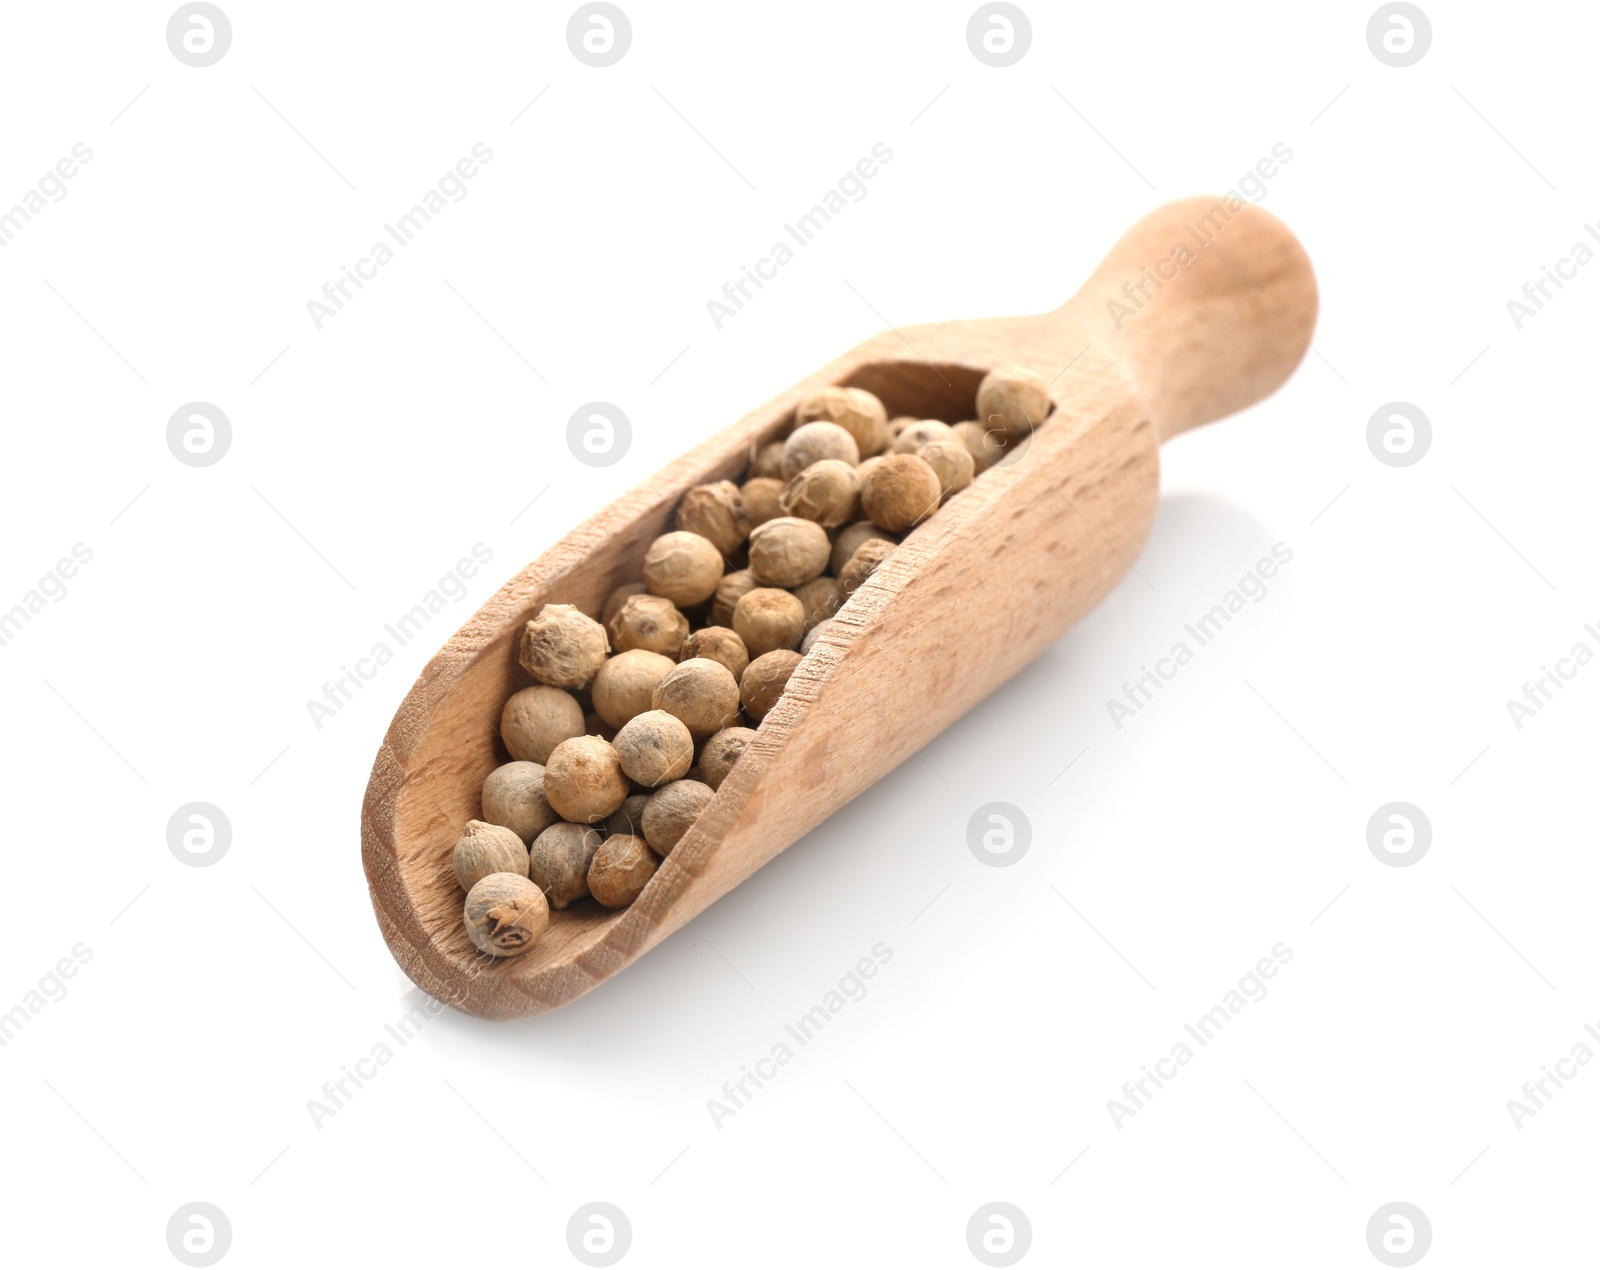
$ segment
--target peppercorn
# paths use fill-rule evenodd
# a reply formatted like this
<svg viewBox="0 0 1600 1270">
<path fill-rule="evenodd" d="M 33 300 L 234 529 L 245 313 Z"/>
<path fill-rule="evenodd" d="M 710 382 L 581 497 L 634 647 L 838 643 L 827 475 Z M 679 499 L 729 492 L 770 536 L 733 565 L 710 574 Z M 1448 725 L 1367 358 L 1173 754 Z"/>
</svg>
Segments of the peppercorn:
<svg viewBox="0 0 1600 1270">
<path fill-rule="evenodd" d="M 739 569 L 725 574 L 719 583 L 710 607 L 707 619 L 710 624 L 731 627 L 734 610 L 739 600 L 757 586 L 747 569 Z"/>
<path fill-rule="evenodd" d="M 522 632 L 519 655 L 519 663 L 540 682 L 557 688 L 578 689 L 587 684 L 606 657 L 609 647 L 605 627 L 570 604 L 546 604 L 536 617 L 527 621 Z"/>
<path fill-rule="evenodd" d="M 781 497 L 786 483 L 779 477 L 753 477 L 745 482 L 741 489 L 750 528 L 782 515 Z"/>
<path fill-rule="evenodd" d="M 528 877 L 512 873 L 495 873 L 482 878 L 469 891 L 463 907 L 463 920 L 469 939 L 480 952 L 497 957 L 508 957 L 523 952 L 549 925 L 549 906 L 544 894 Z"/>
<path fill-rule="evenodd" d="M 631 835 L 616 835 L 606 839 L 596 852 L 590 864 L 587 876 L 588 891 L 606 908 L 617 909 L 628 907 L 634 902 L 659 867 L 661 860 L 642 837 Z"/>
<path fill-rule="evenodd" d="M 791 675 L 803 658 L 800 653 L 790 650 L 775 650 L 753 660 L 740 683 L 740 697 L 746 714 L 758 722 L 762 720 L 782 695 Z"/>
<path fill-rule="evenodd" d="M 587 824 L 600 821 L 618 809 L 630 790 L 616 751 L 609 742 L 595 736 L 579 736 L 563 742 L 555 748 L 545 766 L 544 792 L 551 806 L 567 821 Z"/>
<path fill-rule="evenodd" d="M 852 435 L 839 425 L 825 422 L 806 423 L 796 428 L 784 442 L 782 475 L 786 480 L 791 479 L 813 463 L 825 459 L 839 459 L 853 466 L 862 461 L 859 449 Z"/>
<path fill-rule="evenodd" d="M 622 584 L 613 589 L 603 606 L 600 620 L 609 633 L 614 618 L 628 598 L 634 595 L 648 593 L 648 588 L 641 580 Z"/>
<path fill-rule="evenodd" d="M 719 788 L 752 739 L 758 734 L 748 727 L 734 726 L 724 729 L 713 735 L 702 749 L 699 766 L 702 782 L 714 790 Z"/>
<path fill-rule="evenodd" d="M 543 685 L 537 685 L 517 691 L 507 701 L 502 711 L 500 733 L 512 758 L 542 764 L 546 763 L 552 750 L 564 740 L 584 735 L 584 712 L 577 699 L 563 690 Z"/>
<path fill-rule="evenodd" d="M 1016 441 L 1028 435 L 1050 413 L 1051 401 L 1048 387 L 1040 376 L 1024 367 L 1012 366 L 995 369 L 987 374 L 979 385 L 976 398 L 978 420 L 988 428 L 1003 429 L 1009 441 Z"/>
<path fill-rule="evenodd" d="M 940 481 L 933 469 L 917 455 L 900 453 L 887 456 L 863 479 L 862 506 L 868 518 L 881 528 L 898 533 L 907 531 L 937 508 L 941 493 Z"/>
<path fill-rule="evenodd" d="M 604 827 L 607 834 L 636 835 L 641 832 L 643 810 L 650 796 L 646 793 L 629 795 L 618 810 L 606 818 Z"/>
<path fill-rule="evenodd" d="M 643 578 L 653 594 L 667 598 L 680 608 L 690 607 L 710 598 L 723 574 L 723 555 L 714 544 L 698 533 L 675 531 L 656 538 L 648 550 L 643 563 Z"/>
<path fill-rule="evenodd" d="M 836 579 L 824 576 L 812 580 L 795 589 L 794 594 L 801 601 L 806 613 L 805 628 L 807 632 L 821 622 L 833 616 L 843 602 L 844 596 Z"/>
<path fill-rule="evenodd" d="M 783 461 L 784 441 L 775 440 L 758 447 L 752 444 L 752 458 L 750 468 L 747 474 L 747 478 L 781 478 L 783 474 Z"/>
<path fill-rule="evenodd" d="M 541 833 L 530 848 L 529 877 L 542 890 L 549 905 L 559 910 L 588 894 L 587 877 L 589 866 L 603 840 L 602 834 L 597 828 L 559 821 Z"/>
<path fill-rule="evenodd" d="M 708 626 L 687 636 L 680 651 L 679 660 L 685 661 L 698 657 L 708 658 L 725 666 L 736 679 L 742 674 L 749 661 L 749 655 L 742 640 L 732 629 L 722 626 Z"/>
<path fill-rule="evenodd" d="M 795 587 L 820 575 L 827 566 L 832 546 L 825 530 L 815 522 L 795 517 L 781 517 L 765 523 L 752 531 L 749 543 L 750 573 L 758 586 L 784 588 Z"/>
<path fill-rule="evenodd" d="M 786 515 L 812 521 L 827 529 L 835 528 L 845 523 L 858 511 L 860 479 L 855 468 L 841 460 L 825 459 L 811 465 L 788 482 L 781 495 L 781 507 Z"/>
<path fill-rule="evenodd" d="M 934 440 L 924 445 L 917 453 L 934 471 L 940 482 L 943 498 L 947 499 L 954 493 L 966 488 L 974 478 L 976 470 L 974 459 L 960 439 L 953 435 L 947 440 Z"/>
<path fill-rule="evenodd" d="M 692 765 L 694 757 L 694 741 L 689 729 L 682 721 L 666 711 L 652 709 L 637 716 L 620 729 L 613 745 L 625 775 L 636 784 L 651 789 L 683 777 Z"/>
<path fill-rule="evenodd" d="M 812 649 L 821 638 L 823 631 L 831 625 L 831 619 L 819 623 L 808 631 L 802 640 L 800 651 L 803 656 L 809 654 Z"/>
<path fill-rule="evenodd" d="M 683 495 L 676 512 L 676 525 L 679 530 L 694 532 L 711 542 L 722 555 L 731 555 L 740 548 L 751 527 L 740 488 L 730 480 L 694 486 Z"/>
<path fill-rule="evenodd" d="M 726 666 L 709 658 L 697 657 L 681 663 L 665 676 L 657 686 L 652 699 L 652 710 L 665 712 L 681 721 L 696 738 L 708 736 L 726 726 L 736 718 L 739 707 L 738 683 Z"/>
<path fill-rule="evenodd" d="M 468 821 L 453 849 L 453 862 L 456 878 L 464 891 L 469 891 L 484 877 L 498 873 L 520 873 L 526 876 L 528 865 L 528 849 L 517 833 L 507 827 L 475 819 Z"/>
<path fill-rule="evenodd" d="M 938 420 L 924 419 L 907 426 L 896 438 L 893 445 L 893 453 L 916 453 L 923 446 L 935 440 L 948 439 L 953 436 L 953 429 L 947 424 Z"/>
<path fill-rule="evenodd" d="M 871 539 L 861 545 L 841 572 L 839 582 L 842 594 L 847 598 L 859 588 L 896 549 L 895 544 L 879 539 Z"/>
<path fill-rule="evenodd" d="M 619 653 L 635 649 L 643 649 L 669 656 L 674 655 L 689 632 L 689 621 L 668 598 L 650 594 L 639 594 L 627 598 L 609 626 L 612 645 Z"/>
<path fill-rule="evenodd" d="M 733 628 L 743 641 L 750 656 L 756 658 L 775 649 L 795 649 L 804 633 L 806 611 L 803 602 L 789 592 L 781 589 L 764 587 L 753 589 L 740 599 L 733 613 Z"/>
<path fill-rule="evenodd" d="M 975 473 L 980 473 L 997 464 L 1006 456 L 1008 448 L 1007 436 L 1004 430 L 996 428 L 987 428 L 982 423 L 967 421 L 956 424 L 953 430 L 956 437 L 965 447 L 974 460 Z"/>
<path fill-rule="evenodd" d="M 526 761 L 515 761 L 498 766 L 486 777 L 482 789 L 483 821 L 509 829 L 526 843 L 559 817 L 544 796 L 543 787 L 544 768 L 539 764 Z"/>
<path fill-rule="evenodd" d="M 621 728 L 632 718 L 650 709 L 651 696 L 657 683 L 676 664 L 671 657 L 642 648 L 628 650 L 609 658 L 596 675 L 591 689 L 595 711 L 604 722 L 614 728 Z"/>
<path fill-rule="evenodd" d="M 874 538 L 897 542 L 897 537 L 881 529 L 868 520 L 862 520 L 845 527 L 834 539 L 830 559 L 830 570 L 837 577 L 856 550 L 863 542 Z"/>
<path fill-rule="evenodd" d="M 918 422 L 917 417 L 903 415 L 891 418 L 888 422 L 892 436 L 897 439 L 906 427 Z"/>
<path fill-rule="evenodd" d="M 801 425 L 816 421 L 831 422 L 845 429 L 855 441 L 861 456 L 866 457 L 883 452 L 893 442 L 883 402 L 870 392 L 856 388 L 829 387 L 817 391 L 800 402 L 796 408 L 795 423 Z"/>
<path fill-rule="evenodd" d="M 707 784 L 691 779 L 683 779 L 664 786 L 653 794 L 646 806 L 642 819 L 643 834 L 649 845 L 662 856 L 669 854 L 691 827 L 715 794 Z"/>
</svg>

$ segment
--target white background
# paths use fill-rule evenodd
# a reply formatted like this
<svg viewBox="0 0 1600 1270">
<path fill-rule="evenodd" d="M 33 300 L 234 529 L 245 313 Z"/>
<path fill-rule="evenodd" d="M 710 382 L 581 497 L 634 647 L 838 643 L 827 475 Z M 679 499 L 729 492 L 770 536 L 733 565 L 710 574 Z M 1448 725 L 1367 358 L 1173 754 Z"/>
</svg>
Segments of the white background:
<svg viewBox="0 0 1600 1270">
<path fill-rule="evenodd" d="M 1561 1264 L 1588 1254 L 1600 1072 L 1590 1066 L 1519 1129 L 1505 1106 L 1598 1022 L 1591 776 L 1598 669 L 1587 668 L 1519 731 L 1505 705 L 1600 619 L 1593 555 L 1593 347 L 1600 265 L 1588 267 L 1518 332 L 1505 305 L 1600 218 L 1592 134 L 1595 13 L 1572 6 L 1431 5 L 1433 47 L 1414 67 L 1385 67 L 1366 46 L 1367 4 L 1026 6 L 1034 43 L 1013 68 L 982 66 L 964 42 L 971 4 L 627 4 L 634 41 L 619 64 L 593 70 L 568 52 L 565 5 L 330 6 L 229 2 L 231 50 L 202 70 L 168 52 L 164 5 L 19 6 L 9 12 L 0 86 L 0 205 L 10 206 L 80 140 L 94 157 L 0 253 L 0 407 L 6 421 L 0 610 L 17 602 L 79 541 L 94 558 L 0 653 L 9 834 L 0 1011 L 12 1008 L 79 942 L 93 959 L 0 1050 L 5 1245 L 21 1264 L 168 1266 L 167 1219 L 191 1200 L 219 1205 L 233 1226 L 226 1265 L 568 1263 L 567 1218 L 592 1199 L 627 1212 L 635 1266 L 974 1265 L 964 1230 L 978 1205 L 1004 1199 L 1029 1215 L 1032 1265 L 1369 1266 L 1368 1217 L 1399 1199 L 1429 1215 L 1433 1265 Z M 1323 287 L 1315 351 L 1275 398 L 1166 449 L 1161 517 L 1138 568 L 1097 612 L 951 731 L 624 975 L 556 1014 L 508 1025 L 442 1015 L 320 1128 L 306 1106 L 420 1000 L 379 938 L 359 862 L 358 807 L 384 727 L 427 656 L 504 580 L 599 505 L 882 325 L 1053 308 L 1132 221 L 1167 198 L 1228 189 L 1279 141 L 1294 151 L 1263 200 L 1306 244 Z M 1279 541 L 1295 558 L 1255 603 L 1120 732 L 1104 705 Z M 880 140 L 895 157 L 793 265 L 718 332 L 705 304 Z M 305 306 L 480 140 L 494 160 L 345 310 L 317 331 Z M 480 541 L 494 558 L 447 611 L 319 731 L 305 706 Z M 1116 1126 L 1106 1106 L 1280 940 L 1294 960 L 1145 1110 Z M 706 1105 L 881 940 L 894 959 L 772 1083 L 718 1129 Z M 581 467 L 564 444 L 568 414 L 596 398 L 628 412 L 635 441 L 615 468 Z M 227 412 L 234 442 L 215 467 L 184 467 L 166 449 L 167 417 L 196 399 Z M 992 800 L 1024 810 L 1033 846 L 1014 868 L 985 868 L 965 845 L 968 816 Z M 1368 416 L 1395 399 L 1427 412 L 1434 443 L 1415 466 L 1388 468 L 1366 448 Z M 1367 850 L 1367 818 L 1393 799 L 1424 809 L 1434 842 L 1416 866 L 1389 868 Z M 168 816 L 195 799 L 225 810 L 234 840 L 218 865 L 192 869 L 167 850 Z"/>
</svg>

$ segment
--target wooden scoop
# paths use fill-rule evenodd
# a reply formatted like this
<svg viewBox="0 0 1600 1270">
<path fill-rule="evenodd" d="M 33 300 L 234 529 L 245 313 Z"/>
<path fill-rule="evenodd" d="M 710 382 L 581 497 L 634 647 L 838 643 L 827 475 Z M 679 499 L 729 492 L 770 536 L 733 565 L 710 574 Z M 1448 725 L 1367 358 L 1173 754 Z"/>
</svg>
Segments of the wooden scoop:
<svg viewBox="0 0 1600 1270">
<path fill-rule="evenodd" d="M 1158 505 L 1158 443 L 1256 402 L 1281 385 L 1309 347 L 1318 302 L 1309 258 L 1283 223 L 1253 205 L 1198 197 L 1159 208 L 1130 229 L 1075 298 L 1046 315 L 922 325 L 873 337 L 702 444 L 585 522 L 510 581 L 434 656 L 402 703 L 379 750 L 363 804 L 362 850 L 377 920 L 398 963 L 425 992 L 474 1015 L 506 1020 L 564 1005 L 629 965 L 905 759 L 1044 649 L 1117 585 L 1144 544 Z M 827 384 L 866 388 L 881 398 L 891 416 L 972 420 L 978 383 L 992 367 L 1026 365 L 1049 382 L 1055 409 L 1018 460 L 987 472 L 918 527 L 831 621 L 713 800 L 631 908 L 611 913 L 588 901 L 552 915 L 551 926 L 528 953 L 498 961 L 479 955 L 462 929 L 463 896 L 452 872 L 452 846 L 466 820 L 479 816 L 482 780 L 508 757 L 496 731 L 504 700 L 531 681 L 516 661 L 522 623 L 548 602 L 570 603 L 595 616 L 614 587 L 639 578 L 647 545 L 672 527 L 675 502 L 694 484 L 741 477 L 756 447 L 781 435 L 799 400 Z"/>
</svg>

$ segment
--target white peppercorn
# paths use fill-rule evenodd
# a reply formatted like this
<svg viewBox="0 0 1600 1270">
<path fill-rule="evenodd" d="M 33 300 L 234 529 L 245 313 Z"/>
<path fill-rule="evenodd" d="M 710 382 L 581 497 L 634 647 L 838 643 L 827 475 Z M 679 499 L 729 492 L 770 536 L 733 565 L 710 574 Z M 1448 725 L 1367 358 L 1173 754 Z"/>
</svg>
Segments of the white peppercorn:
<svg viewBox="0 0 1600 1270">
<path fill-rule="evenodd" d="M 757 586 L 748 569 L 740 569 L 725 574 L 719 583 L 708 614 L 709 624 L 727 627 L 732 627 L 733 614 L 739 600 Z"/>
<path fill-rule="evenodd" d="M 618 586 L 610 593 L 603 606 L 600 620 L 609 633 L 612 621 L 627 599 L 633 595 L 647 593 L 648 589 L 642 581 L 632 581 Z"/>
<path fill-rule="evenodd" d="M 894 453 L 915 453 L 931 441 L 953 438 L 953 429 L 947 424 L 938 420 L 924 419 L 915 422 L 904 429 L 895 439 L 893 449 Z"/>
<path fill-rule="evenodd" d="M 549 924 L 549 906 L 544 894 L 528 877 L 512 873 L 499 873 L 485 876 L 471 888 L 464 903 L 463 920 L 468 937 L 479 951 L 492 956 L 507 957 L 521 953 L 534 942 Z"/>
<path fill-rule="evenodd" d="M 636 784 L 651 789 L 683 777 L 692 765 L 694 757 L 694 741 L 689 729 L 682 721 L 666 711 L 653 709 L 636 716 L 620 729 L 613 744 L 625 775 Z"/>
<path fill-rule="evenodd" d="M 837 579 L 824 576 L 812 580 L 795 589 L 794 594 L 801 601 L 806 613 L 805 630 L 809 630 L 834 615 L 843 602 L 844 597 Z"/>
<path fill-rule="evenodd" d="M 740 599 L 733 614 L 733 628 L 743 641 L 750 656 L 756 658 L 775 649 L 795 649 L 804 633 L 806 612 L 803 602 L 790 592 L 775 588 L 755 588 Z"/>
<path fill-rule="evenodd" d="M 578 689 L 587 684 L 610 651 L 605 628 L 570 604 L 546 604 L 537 616 L 527 621 L 521 635 L 519 662 L 537 681 L 557 688 Z"/>
<path fill-rule="evenodd" d="M 652 710 L 665 712 L 681 721 L 696 738 L 707 736 L 730 724 L 736 718 L 739 707 L 739 684 L 725 665 L 707 658 L 693 658 L 679 664 L 661 680 L 652 696 Z"/>
<path fill-rule="evenodd" d="M 561 742 L 584 734 L 584 712 L 577 699 L 563 690 L 543 685 L 536 685 L 516 692 L 507 701 L 502 710 L 500 733 L 513 759 L 545 764 L 552 750 Z"/>
<path fill-rule="evenodd" d="M 800 651 L 804 655 L 808 654 L 822 637 L 823 633 L 831 624 L 831 619 L 819 623 L 807 632 L 802 641 Z"/>
<path fill-rule="evenodd" d="M 545 794 L 551 806 L 567 821 L 588 824 L 600 821 L 618 809 L 630 790 L 616 751 L 609 742 L 594 736 L 579 736 L 563 742 L 555 748 L 545 766 Z"/>
<path fill-rule="evenodd" d="M 676 665 L 671 657 L 646 649 L 638 648 L 625 651 L 610 658 L 602 665 L 593 682 L 592 697 L 596 713 L 612 728 L 620 728 L 637 715 L 649 709 L 651 697 L 657 682 Z"/>
<path fill-rule="evenodd" d="M 587 879 L 588 889 L 597 901 L 607 908 L 618 909 L 627 907 L 634 902 L 662 862 L 642 837 L 631 835 L 617 835 L 606 839 L 596 852 L 590 864 Z"/>
<path fill-rule="evenodd" d="M 651 593 L 668 599 L 682 609 L 710 599 L 723 573 L 723 555 L 714 544 L 700 534 L 686 531 L 673 531 L 655 539 L 648 550 L 643 563 L 644 580 Z"/>
<path fill-rule="evenodd" d="M 997 464 L 1006 456 L 1008 444 L 1006 431 L 998 428 L 986 428 L 983 424 L 973 421 L 957 423 L 953 429 L 955 436 L 965 447 L 974 460 L 976 474 Z"/>
<path fill-rule="evenodd" d="M 825 459 L 839 459 L 853 466 L 862 461 L 859 449 L 852 435 L 837 424 L 822 422 L 804 424 L 796 428 L 784 442 L 782 475 L 787 481 L 813 463 Z"/>
<path fill-rule="evenodd" d="M 560 910 L 588 894 L 587 877 L 589 866 L 604 838 L 597 828 L 559 821 L 541 833 L 530 847 L 529 877 L 543 892 L 550 907 Z"/>
<path fill-rule="evenodd" d="M 758 447 L 752 446 L 752 460 L 747 476 L 751 478 L 781 478 L 783 474 L 783 458 L 784 444 L 783 440 L 775 440 Z"/>
<path fill-rule="evenodd" d="M 892 440 L 883 403 L 874 395 L 864 389 L 829 387 L 817 391 L 797 404 L 795 420 L 799 426 L 816 421 L 831 422 L 845 429 L 856 442 L 860 455 L 866 457 L 879 453 L 888 448 Z"/>
<path fill-rule="evenodd" d="M 651 796 L 642 817 L 643 834 L 648 844 L 663 856 L 669 854 L 691 827 L 715 794 L 707 784 L 691 779 L 683 779 L 664 786 Z"/>
<path fill-rule="evenodd" d="M 752 729 L 740 726 L 734 726 L 722 730 L 712 736 L 702 749 L 699 765 L 702 782 L 714 790 L 719 788 L 752 739 L 758 734 Z"/>
<path fill-rule="evenodd" d="M 628 598 L 613 619 L 609 628 L 612 645 L 619 653 L 635 649 L 643 649 L 669 656 L 674 655 L 689 632 L 689 621 L 668 598 L 651 594 L 638 594 Z"/>
<path fill-rule="evenodd" d="M 749 655 L 742 640 L 733 630 L 727 627 L 712 625 L 693 633 L 685 639 L 680 651 L 679 660 L 685 661 L 698 657 L 708 658 L 725 665 L 736 680 L 742 674 L 749 661 Z"/>
<path fill-rule="evenodd" d="M 784 588 L 795 587 L 820 575 L 827 566 L 832 546 L 825 530 L 815 522 L 795 517 L 781 517 L 756 527 L 751 534 L 749 543 L 750 573 L 758 586 Z"/>
<path fill-rule="evenodd" d="M 960 440 L 953 435 L 949 440 L 935 440 L 924 445 L 918 452 L 918 456 L 933 469 L 941 484 L 942 497 L 946 499 L 971 484 L 976 472 L 974 459 Z"/>
<path fill-rule="evenodd" d="M 1051 403 L 1048 387 L 1039 375 L 1024 367 L 1012 366 L 994 369 L 979 384 L 976 399 L 978 420 L 987 427 L 1004 429 L 1009 441 L 1016 441 L 1029 434 L 1050 413 Z"/>
<path fill-rule="evenodd" d="M 748 523 L 751 528 L 784 514 L 781 504 L 781 496 L 786 484 L 780 477 L 752 477 L 741 487 Z"/>
<path fill-rule="evenodd" d="M 896 549 L 895 544 L 878 539 L 871 539 L 861 545 L 841 572 L 839 582 L 842 594 L 847 598 L 859 588 Z"/>
<path fill-rule="evenodd" d="M 813 464 L 792 478 L 784 488 L 781 498 L 781 507 L 786 515 L 814 522 L 825 528 L 835 528 L 845 523 L 858 509 L 860 478 L 855 468 L 841 460 L 825 459 Z"/>
<path fill-rule="evenodd" d="M 862 506 L 867 517 L 880 527 L 897 533 L 906 532 L 937 508 L 942 491 L 938 477 L 930 466 L 917 455 L 900 453 L 887 456 L 863 479 Z"/>
<path fill-rule="evenodd" d="M 503 826 L 479 820 L 469 820 L 455 844 L 453 851 L 453 866 L 457 880 L 464 891 L 469 891 L 484 877 L 498 873 L 518 873 L 526 875 L 528 866 L 528 849 L 518 834 Z"/>
<path fill-rule="evenodd" d="M 643 810 L 650 797 L 649 793 L 629 794 L 618 810 L 606 818 L 604 827 L 607 834 L 636 835 L 641 832 Z"/>
<path fill-rule="evenodd" d="M 893 542 L 898 541 L 897 537 L 873 524 L 870 520 L 862 520 L 845 527 L 834 539 L 830 559 L 830 568 L 836 578 L 860 545 L 869 539 L 881 539 Z"/>
<path fill-rule="evenodd" d="M 596 712 L 592 711 L 585 714 L 585 735 L 599 738 L 609 742 L 614 739 L 617 729 L 609 724 Z"/>
<path fill-rule="evenodd" d="M 740 683 L 741 702 L 747 715 L 758 722 L 762 720 L 782 695 L 793 672 L 803 659 L 801 654 L 791 650 L 775 650 L 753 660 Z"/>
<path fill-rule="evenodd" d="M 696 533 L 711 542 L 722 555 L 731 555 L 739 549 L 751 528 L 741 489 L 730 480 L 694 486 L 683 495 L 676 512 L 676 525 L 679 530 Z"/>
<path fill-rule="evenodd" d="M 526 843 L 559 817 L 544 796 L 543 787 L 544 768 L 539 764 L 527 761 L 515 761 L 498 766 L 486 777 L 482 789 L 483 821 L 509 829 Z"/>
<path fill-rule="evenodd" d="M 903 415 L 891 418 L 888 422 L 892 436 L 897 439 L 906 427 L 918 422 L 917 417 Z"/>
</svg>

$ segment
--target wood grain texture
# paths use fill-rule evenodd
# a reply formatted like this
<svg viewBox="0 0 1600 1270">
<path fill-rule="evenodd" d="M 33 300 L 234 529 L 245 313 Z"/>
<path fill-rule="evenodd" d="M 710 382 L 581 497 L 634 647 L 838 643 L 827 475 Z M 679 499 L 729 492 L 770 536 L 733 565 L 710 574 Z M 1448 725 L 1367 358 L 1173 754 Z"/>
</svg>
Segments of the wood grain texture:
<svg viewBox="0 0 1600 1270">
<path fill-rule="evenodd" d="M 518 1018 L 563 1005 L 631 963 L 913 753 L 1053 642 L 1119 581 L 1143 546 L 1156 510 L 1159 441 L 1247 406 L 1279 387 L 1302 358 L 1316 321 L 1316 284 L 1304 250 L 1284 226 L 1259 208 L 1200 197 L 1163 206 L 1128 232 L 1074 299 L 1047 315 L 925 325 L 873 337 L 701 445 L 590 519 L 506 584 L 431 660 L 397 712 L 375 762 L 362 813 L 363 858 L 379 926 L 399 964 L 427 993 L 482 1018 Z M 861 386 L 881 396 L 891 416 L 972 419 L 977 383 L 989 369 L 1011 363 L 1030 367 L 1050 382 L 1055 411 L 1016 464 L 989 471 L 916 530 L 832 620 L 710 805 L 631 907 L 616 914 L 585 905 L 558 912 L 536 948 L 516 958 L 490 962 L 475 952 L 461 927 L 462 896 L 452 872 L 451 844 L 479 808 L 482 779 L 507 758 L 496 727 L 505 697 L 531 681 L 516 663 L 516 634 L 545 602 L 573 603 L 593 615 L 614 586 L 637 578 L 650 540 L 670 528 L 675 502 L 694 484 L 739 476 L 756 447 L 782 433 L 800 399 L 823 385 Z M 959 646 L 936 638 L 958 611 L 969 636 Z M 981 661 L 967 655 L 973 641 L 990 651 Z"/>
</svg>

